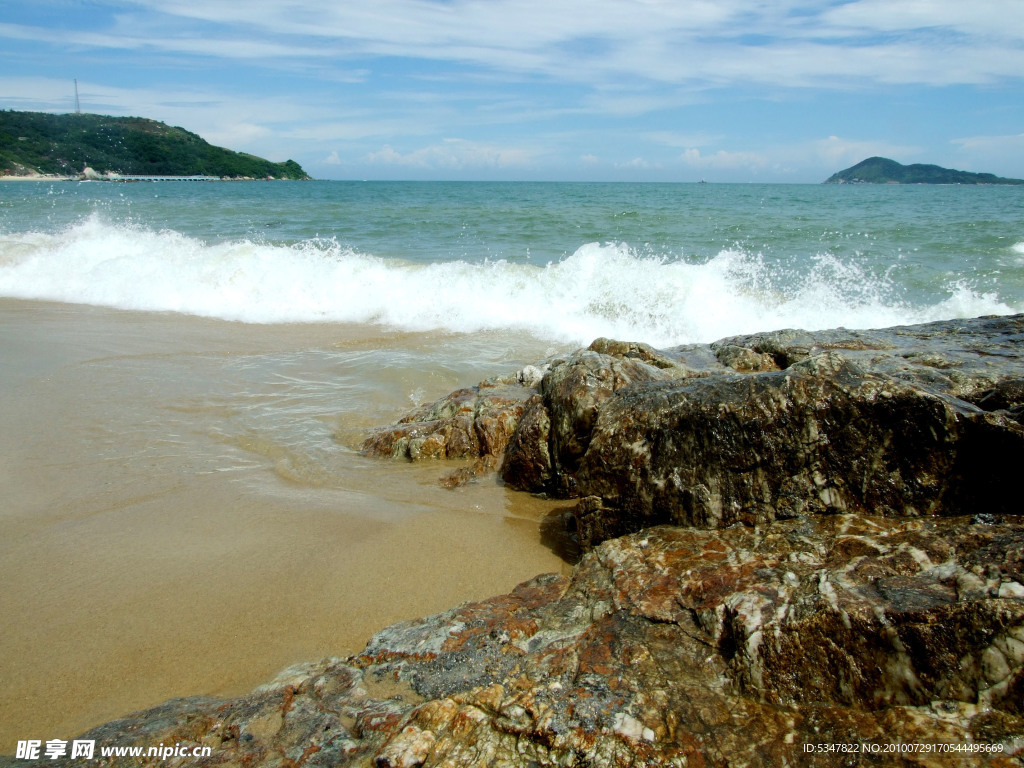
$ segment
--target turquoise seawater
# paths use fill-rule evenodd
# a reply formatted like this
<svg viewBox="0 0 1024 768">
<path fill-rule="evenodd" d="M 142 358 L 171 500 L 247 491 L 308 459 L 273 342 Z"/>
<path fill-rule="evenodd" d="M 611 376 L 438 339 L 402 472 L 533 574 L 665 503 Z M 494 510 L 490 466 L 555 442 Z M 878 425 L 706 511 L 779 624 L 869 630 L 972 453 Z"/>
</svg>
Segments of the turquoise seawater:
<svg viewBox="0 0 1024 768">
<path fill-rule="evenodd" d="M 778 327 L 874 327 L 956 317 L 1024 311 L 1024 189 L 1011 187 L 920 186 L 377 182 L 312 182 L 8 183 L 0 186 L 0 295 L 177 312 L 255 322 L 358 322 L 409 330 L 473 331 L 502 328 L 566 343 L 587 343 L 596 336 L 613 334 L 668 345 Z"/>
</svg>

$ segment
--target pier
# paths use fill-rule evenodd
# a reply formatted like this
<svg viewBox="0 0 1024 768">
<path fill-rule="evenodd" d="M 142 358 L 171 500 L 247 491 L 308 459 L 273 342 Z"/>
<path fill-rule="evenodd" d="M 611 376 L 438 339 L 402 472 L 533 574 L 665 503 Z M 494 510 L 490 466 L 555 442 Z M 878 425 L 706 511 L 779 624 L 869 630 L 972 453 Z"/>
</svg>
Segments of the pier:
<svg viewBox="0 0 1024 768">
<path fill-rule="evenodd" d="M 179 176 L 143 175 L 104 175 L 89 180 L 96 180 L 122 182 L 147 182 L 170 181 L 220 181 L 221 177 L 201 175 Z"/>
</svg>

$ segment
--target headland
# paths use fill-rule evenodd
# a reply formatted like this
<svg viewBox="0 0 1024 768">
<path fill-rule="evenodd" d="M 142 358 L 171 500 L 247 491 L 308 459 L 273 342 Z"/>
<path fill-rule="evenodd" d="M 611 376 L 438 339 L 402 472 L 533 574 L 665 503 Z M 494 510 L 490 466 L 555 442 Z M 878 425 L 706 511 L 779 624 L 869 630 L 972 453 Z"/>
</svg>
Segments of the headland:
<svg viewBox="0 0 1024 768">
<path fill-rule="evenodd" d="M 0 178 L 117 180 L 126 181 L 136 177 L 201 177 L 216 179 L 309 179 L 298 163 L 291 160 L 281 163 L 211 145 L 199 136 L 182 128 L 140 117 L 117 117 L 89 114 L 55 114 L 6 110 L 0 112 Z"/>
<path fill-rule="evenodd" d="M 888 158 L 872 157 L 833 175 L 826 180 L 825 184 L 946 184 L 969 185 L 1024 185 L 1024 180 L 1020 179 L 1000 177 L 990 173 L 978 173 L 955 170 L 929 164 L 918 164 L 904 165 Z"/>
</svg>

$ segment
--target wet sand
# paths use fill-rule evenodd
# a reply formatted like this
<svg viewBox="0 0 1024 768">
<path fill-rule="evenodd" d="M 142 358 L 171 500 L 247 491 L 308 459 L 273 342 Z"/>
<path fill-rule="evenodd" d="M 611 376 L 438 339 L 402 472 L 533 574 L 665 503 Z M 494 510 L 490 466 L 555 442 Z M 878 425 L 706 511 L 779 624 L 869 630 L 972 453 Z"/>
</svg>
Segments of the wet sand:
<svg viewBox="0 0 1024 768">
<path fill-rule="evenodd" d="M 419 398 L 429 399 L 493 373 L 494 351 L 477 349 L 453 367 L 429 350 L 439 339 L 362 327 L 316 326 L 254 326 L 164 315 L 0 299 L 0 485 L 4 490 L 0 511 L 0 682 L 0 753 L 12 753 L 17 739 L 68 738 L 95 724 L 177 696 L 242 694 L 294 663 L 355 652 L 380 627 L 499 593 L 538 573 L 568 569 L 540 540 L 537 523 L 553 506 L 487 482 L 450 492 L 437 486 L 440 466 L 369 461 L 352 449 L 365 427 L 389 421 Z M 515 346 L 500 355 L 507 365 L 531 361 L 537 349 Z M 422 378 L 415 373 L 425 358 L 431 361 Z"/>
</svg>

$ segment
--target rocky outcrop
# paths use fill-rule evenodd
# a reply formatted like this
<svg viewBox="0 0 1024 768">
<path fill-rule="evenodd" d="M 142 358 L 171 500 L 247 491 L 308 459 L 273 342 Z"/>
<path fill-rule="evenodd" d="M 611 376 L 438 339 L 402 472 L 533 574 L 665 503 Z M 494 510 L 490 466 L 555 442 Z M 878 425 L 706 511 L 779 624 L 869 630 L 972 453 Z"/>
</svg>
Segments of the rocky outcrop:
<svg viewBox="0 0 1024 768">
<path fill-rule="evenodd" d="M 874 331 L 783 331 L 730 338 L 710 345 L 687 345 L 659 353 L 644 345 L 602 340 L 563 359 L 548 361 L 537 386 L 520 385 L 503 425 L 515 424 L 500 460 L 501 477 L 511 486 L 532 492 L 582 498 L 575 513 L 581 544 L 588 548 L 606 539 L 663 523 L 719 529 L 738 523 L 755 525 L 813 514 L 853 513 L 904 516 L 992 513 L 1017 514 L 1023 509 L 1013 469 L 1024 461 L 1024 316 L 955 321 Z M 403 436 L 409 430 L 428 428 L 441 440 L 456 428 L 453 421 L 436 421 L 437 407 L 381 434 Z M 366 444 L 369 451 L 382 454 L 379 435 Z M 448 440 L 460 450 L 465 440 Z"/>
<path fill-rule="evenodd" d="M 298 667 L 247 696 L 232 700 L 181 700 L 96 728 L 85 736 L 103 745 L 209 745 L 211 755 L 186 761 L 195 766 L 574 766 L 731 766 L 950 765 L 1015 765 L 1024 753 L 1024 529 L 996 518 L 985 522 L 949 518 L 901 519 L 833 514 L 716 531 L 664 526 L 606 542 L 585 555 L 571 578 L 547 574 L 517 587 L 512 593 L 383 630 L 357 656 Z M 107 759 L 106 765 L 158 765 L 160 759 Z"/>
<path fill-rule="evenodd" d="M 723 528 L 736 523 L 752 525 L 810 514 L 853 512 L 905 516 L 1023 511 L 1013 467 L 1024 461 L 1024 428 L 1006 415 L 985 412 L 963 400 L 926 391 L 891 378 L 873 375 L 833 351 L 813 355 L 781 371 L 741 377 L 718 377 L 632 389 L 607 403 L 593 429 L 589 449 L 577 468 L 578 487 L 599 498 L 587 514 L 616 518 L 600 536 L 585 536 L 591 541 L 661 523 Z"/>
<path fill-rule="evenodd" d="M 706 376 L 630 387 L 609 400 L 591 430 L 589 448 L 575 469 L 578 493 L 592 496 L 578 514 L 584 546 L 659 522 L 721 528 L 737 523 L 750 525 L 811 514 L 845 512 L 902 516 L 995 513 L 1019 514 L 1023 510 L 1013 468 L 1024 460 L 1024 430 L 1017 419 L 1024 369 L 1020 353 L 1024 339 L 1021 317 L 944 323 L 878 332 L 774 333 L 732 339 L 710 346 L 719 361 L 739 370 Z"/>
<path fill-rule="evenodd" d="M 362 449 L 368 455 L 412 460 L 435 459 L 472 459 L 470 466 L 458 468 L 445 476 L 441 483 L 451 486 L 463 484 L 479 474 L 496 469 L 540 379 L 540 369 L 527 370 L 516 377 L 491 379 L 471 388 L 459 390 L 406 416 L 395 425 L 374 431 L 364 441 Z"/>
<path fill-rule="evenodd" d="M 443 458 L 472 458 L 501 455 L 521 416 L 529 393 L 523 385 L 502 384 L 498 381 L 490 381 L 473 388 L 459 390 L 441 400 L 423 407 L 403 418 L 394 427 L 378 430 L 364 441 L 363 450 L 370 455 L 408 458 L 412 460 Z"/>
</svg>

